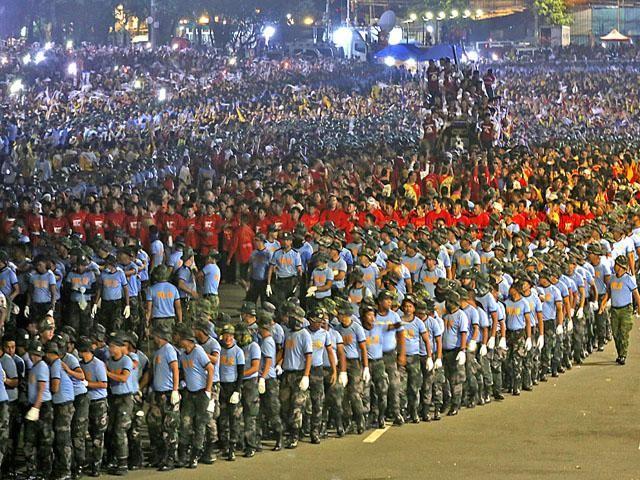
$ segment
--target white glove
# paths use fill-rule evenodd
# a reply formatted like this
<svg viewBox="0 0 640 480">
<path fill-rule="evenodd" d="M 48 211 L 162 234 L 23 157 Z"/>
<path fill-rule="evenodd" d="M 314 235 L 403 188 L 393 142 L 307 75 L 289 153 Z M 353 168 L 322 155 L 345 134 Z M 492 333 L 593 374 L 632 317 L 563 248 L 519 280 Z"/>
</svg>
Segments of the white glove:
<svg viewBox="0 0 640 480">
<path fill-rule="evenodd" d="M 301 391 L 305 392 L 308 390 L 309 386 L 309 376 L 305 375 L 306 376 L 303 376 L 299 384 L 299 387 Z"/>
<path fill-rule="evenodd" d="M 338 382 L 343 388 L 347 386 L 348 384 L 348 377 L 347 372 L 340 372 L 338 376 Z"/>
<path fill-rule="evenodd" d="M 213 413 L 215 410 L 215 404 L 216 406 L 215 399 L 213 398 L 211 398 L 208 404 L 207 408 L 207 412 L 209 413 Z"/>
<path fill-rule="evenodd" d="M 49 309 L 46 313 L 45 317 L 52 317 L 54 316 L 54 312 L 53 309 Z"/>
<path fill-rule="evenodd" d="M 208 399 L 211 400 L 212 396 L 212 392 L 209 391 L 205 391 L 205 393 Z"/>
<path fill-rule="evenodd" d="M 477 343 L 475 340 L 471 340 L 468 342 L 467 349 L 468 351 L 473 353 L 474 352 L 476 351 L 477 347 Z"/>
<path fill-rule="evenodd" d="M 498 348 L 506 351 L 507 349 L 506 337 L 501 337 L 499 341 Z"/>
<path fill-rule="evenodd" d="M 180 396 L 179 392 L 174 390 L 174 391 L 171 392 L 170 398 L 170 402 L 172 406 L 173 406 L 177 405 L 180 401 Z"/>
<path fill-rule="evenodd" d="M 126 305 L 123 312 L 123 315 L 125 319 L 129 319 L 131 314 L 131 310 L 129 305 Z"/>
<path fill-rule="evenodd" d="M 605 303 L 605 308 L 610 308 L 611 306 L 611 300 L 608 300 L 606 304 Z"/>
<path fill-rule="evenodd" d="M 538 339 L 537 340 L 537 346 L 538 350 L 542 350 L 544 346 L 544 335 L 539 335 Z"/>
<path fill-rule="evenodd" d="M 27 304 L 24 309 L 24 316 L 28 318 L 30 313 L 30 308 Z"/>
<path fill-rule="evenodd" d="M 531 337 L 527 337 L 526 341 L 525 342 L 525 348 L 528 353 L 532 348 L 532 342 Z"/>
<path fill-rule="evenodd" d="M 364 382 L 367 383 L 371 380 L 371 378 L 370 371 L 368 367 L 365 367 L 363 371 L 362 377 Z"/>
<path fill-rule="evenodd" d="M 589 302 L 590 307 L 592 311 L 593 312 L 597 312 L 599 308 L 599 306 L 598 302 L 594 301 L 590 301 L 592 302 Z"/>
<path fill-rule="evenodd" d="M 583 307 L 581 307 L 577 310 L 576 317 L 577 315 L 577 319 L 583 319 L 584 317 L 584 311 Z"/>
<path fill-rule="evenodd" d="M 265 293 L 266 291 L 266 296 L 269 297 L 273 294 L 272 289 L 270 285 L 267 285 L 266 288 Z"/>
<path fill-rule="evenodd" d="M 570 308 L 569 313 L 569 318 L 573 318 L 575 311 L 573 308 Z"/>
<path fill-rule="evenodd" d="M 572 332 L 573 328 L 573 321 L 571 320 L 569 320 L 567 324 L 567 332 Z"/>
<path fill-rule="evenodd" d="M 40 415 L 40 411 L 38 408 L 32 407 L 31 407 L 27 413 L 25 417 L 26 420 L 31 421 L 38 421 Z"/>
<path fill-rule="evenodd" d="M 458 364 L 459 365 L 465 365 L 466 361 L 466 353 L 462 351 L 460 351 L 457 355 L 456 359 Z"/>
<path fill-rule="evenodd" d="M 234 392 L 231 396 L 229 400 L 229 403 L 233 405 L 237 405 L 240 401 L 240 393 L 238 392 Z"/>
<path fill-rule="evenodd" d="M 432 358 L 430 357 L 428 357 L 427 360 L 427 371 L 430 372 L 434 369 L 434 362 Z"/>
<path fill-rule="evenodd" d="M 487 348 L 491 350 L 493 350 L 495 347 L 495 337 L 490 337 L 487 344 Z"/>
<path fill-rule="evenodd" d="M 18 315 L 20 313 L 20 309 L 19 306 L 14 304 L 12 310 L 13 315 Z"/>
<path fill-rule="evenodd" d="M 92 307 L 91 312 L 91 316 L 92 318 L 96 316 L 98 309 L 98 305 L 96 304 L 95 303 Z"/>
<path fill-rule="evenodd" d="M 435 369 L 439 369 L 442 368 L 442 360 L 441 358 L 437 358 L 434 363 L 434 367 Z"/>
<path fill-rule="evenodd" d="M 89 386 L 89 382 L 87 380 L 83 380 L 82 383 L 85 388 Z"/>
<path fill-rule="evenodd" d="M 258 383 L 258 390 L 259 394 L 264 394 L 266 391 L 266 382 L 265 378 L 259 378 Z"/>
<path fill-rule="evenodd" d="M 562 335 L 564 331 L 563 326 L 562 324 L 558 325 L 557 324 L 556 330 L 556 334 L 558 335 Z"/>
<path fill-rule="evenodd" d="M 307 290 L 306 297 L 310 297 L 314 296 L 317 290 L 317 287 L 315 286 L 310 286 Z"/>
<path fill-rule="evenodd" d="M 278 377 L 282 375 L 283 374 L 283 370 L 281 366 L 280 365 L 276 365 L 275 370 L 275 372 Z"/>
<path fill-rule="evenodd" d="M 332 273 L 334 277 L 338 276 L 340 272 L 338 271 L 340 270 L 332 270 Z"/>
<path fill-rule="evenodd" d="M 481 345 L 479 353 L 481 357 L 483 357 L 487 355 L 488 351 L 487 345 L 483 344 L 484 345 Z"/>
</svg>

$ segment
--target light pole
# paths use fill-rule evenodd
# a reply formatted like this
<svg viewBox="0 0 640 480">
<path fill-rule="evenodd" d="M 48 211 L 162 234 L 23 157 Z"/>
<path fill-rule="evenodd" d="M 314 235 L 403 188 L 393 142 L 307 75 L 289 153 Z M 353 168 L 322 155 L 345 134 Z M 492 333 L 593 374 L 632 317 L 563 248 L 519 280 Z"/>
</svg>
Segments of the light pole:
<svg viewBox="0 0 640 480">
<path fill-rule="evenodd" d="M 157 16 L 157 0 L 150 0 L 150 18 L 150 22 L 148 22 L 149 33 L 150 37 L 150 41 L 152 49 L 155 49 L 157 46 L 157 36 L 156 25 L 158 25 Z"/>
</svg>

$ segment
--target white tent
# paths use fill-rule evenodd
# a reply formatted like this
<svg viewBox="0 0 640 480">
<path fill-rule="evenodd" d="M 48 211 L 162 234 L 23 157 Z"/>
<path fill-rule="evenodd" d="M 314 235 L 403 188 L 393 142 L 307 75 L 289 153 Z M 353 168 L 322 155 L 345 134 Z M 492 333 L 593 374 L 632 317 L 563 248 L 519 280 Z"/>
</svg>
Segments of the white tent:
<svg viewBox="0 0 640 480">
<path fill-rule="evenodd" d="M 600 37 L 601 40 L 605 42 L 629 42 L 630 38 L 622 34 L 616 29 L 614 27 L 607 35 Z"/>
</svg>

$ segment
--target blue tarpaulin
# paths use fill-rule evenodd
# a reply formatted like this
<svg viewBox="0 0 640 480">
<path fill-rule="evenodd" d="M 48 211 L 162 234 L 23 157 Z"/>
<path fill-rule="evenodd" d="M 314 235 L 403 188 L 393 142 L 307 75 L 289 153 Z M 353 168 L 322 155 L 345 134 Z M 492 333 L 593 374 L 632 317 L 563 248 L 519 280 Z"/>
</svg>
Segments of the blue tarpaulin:
<svg viewBox="0 0 640 480">
<path fill-rule="evenodd" d="M 430 60 L 438 60 L 443 57 L 458 61 L 463 53 L 460 45 L 441 44 L 426 48 L 418 46 L 414 44 L 399 44 L 388 46 L 374 54 L 374 59 L 383 60 L 388 57 L 392 57 L 397 61 L 405 61 L 412 58 L 418 62 L 424 62 Z"/>
</svg>

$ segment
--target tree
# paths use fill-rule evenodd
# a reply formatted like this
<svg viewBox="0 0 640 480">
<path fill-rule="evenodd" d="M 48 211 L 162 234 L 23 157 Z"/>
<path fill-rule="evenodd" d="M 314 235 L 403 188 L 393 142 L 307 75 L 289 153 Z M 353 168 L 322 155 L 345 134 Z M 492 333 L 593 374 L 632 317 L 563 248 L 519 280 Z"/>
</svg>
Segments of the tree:
<svg viewBox="0 0 640 480">
<path fill-rule="evenodd" d="M 549 24 L 554 25 L 569 25 L 572 21 L 572 17 L 568 12 L 564 0 L 534 0 L 534 6 L 537 13 L 546 19 Z"/>
</svg>

